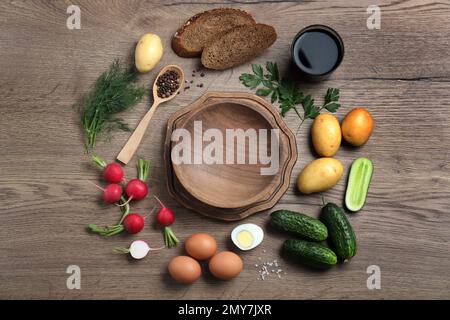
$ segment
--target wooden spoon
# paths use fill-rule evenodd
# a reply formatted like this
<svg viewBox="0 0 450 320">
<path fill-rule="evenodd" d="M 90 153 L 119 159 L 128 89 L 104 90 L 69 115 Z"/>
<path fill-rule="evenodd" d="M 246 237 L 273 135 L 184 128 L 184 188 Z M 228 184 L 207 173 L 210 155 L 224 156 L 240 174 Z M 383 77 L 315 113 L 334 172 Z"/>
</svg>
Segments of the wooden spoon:
<svg viewBox="0 0 450 320">
<path fill-rule="evenodd" d="M 174 98 L 182 87 L 184 82 L 184 73 L 182 68 L 176 65 L 168 65 L 163 68 L 159 73 L 154 82 L 153 87 L 153 94 L 154 100 L 153 104 L 150 109 L 145 115 L 140 122 L 133 133 L 130 137 L 125 145 L 117 156 L 117 160 L 125 164 L 127 164 L 133 156 L 139 145 L 143 137 L 153 115 L 160 104 L 168 101 Z M 157 79 L 167 71 L 174 71 L 178 74 L 179 78 L 179 88 L 170 96 L 166 98 L 162 98 L 158 96 L 157 91 Z"/>
</svg>

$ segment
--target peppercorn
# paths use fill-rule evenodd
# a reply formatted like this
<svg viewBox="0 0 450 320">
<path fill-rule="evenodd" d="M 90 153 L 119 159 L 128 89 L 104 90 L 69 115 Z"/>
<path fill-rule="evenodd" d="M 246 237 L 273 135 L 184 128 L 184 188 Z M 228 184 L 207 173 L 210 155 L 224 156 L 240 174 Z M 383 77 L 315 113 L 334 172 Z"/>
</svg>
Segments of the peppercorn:
<svg viewBox="0 0 450 320">
<path fill-rule="evenodd" d="M 174 70 L 169 70 L 164 73 L 160 76 L 158 78 L 156 83 L 157 85 L 157 91 L 158 97 L 163 98 L 169 98 L 173 93 L 179 89 L 180 85 L 180 78 L 177 72 L 173 71 Z"/>
</svg>

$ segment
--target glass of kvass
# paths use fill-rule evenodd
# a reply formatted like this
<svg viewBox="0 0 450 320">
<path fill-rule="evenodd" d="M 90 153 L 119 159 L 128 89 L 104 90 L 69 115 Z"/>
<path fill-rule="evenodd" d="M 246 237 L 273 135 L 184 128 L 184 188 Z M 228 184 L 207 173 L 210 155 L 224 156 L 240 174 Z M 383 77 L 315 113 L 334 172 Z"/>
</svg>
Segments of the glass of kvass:
<svg viewBox="0 0 450 320">
<path fill-rule="evenodd" d="M 307 80 L 314 81 L 318 81 L 326 79 L 332 72 L 338 68 L 344 57 L 344 45 L 342 39 L 336 31 L 329 27 L 322 25 L 311 25 L 301 30 L 295 37 L 292 43 L 291 50 L 292 61 L 294 65 L 299 72 L 301 77 Z"/>
</svg>

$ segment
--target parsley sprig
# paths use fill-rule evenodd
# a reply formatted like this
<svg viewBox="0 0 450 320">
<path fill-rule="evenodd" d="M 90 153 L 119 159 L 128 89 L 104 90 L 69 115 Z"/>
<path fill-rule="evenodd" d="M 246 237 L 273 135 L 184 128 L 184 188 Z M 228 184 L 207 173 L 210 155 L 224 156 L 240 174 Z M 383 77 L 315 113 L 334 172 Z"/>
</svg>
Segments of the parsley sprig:
<svg viewBox="0 0 450 320">
<path fill-rule="evenodd" d="M 328 88 L 322 106 L 315 105 L 314 100 L 311 95 L 306 95 L 297 89 L 294 82 L 290 80 L 280 78 L 279 72 L 277 64 L 270 61 L 266 63 L 266 70 L 260 65 L 252 64 L 252 68 L 253 74 L 247 73 L 242 74 L 239 78 L 243 84 L 251 89 L 256 89 L 256 94 L 260 96 L 270 96 L 271 103 L 278 102 L 280 109 L 280 114 L 284 117 L 287 112 L 292 109 L 297 114 L 301 121 L 299 127 L 299 129 L 306 119 L 313 119 L 317 117 L 323 109 L 327 110 L 332 113 L 336 112 L 340 106 L 339 99 L 339 89 L 333 88 Z M 299 110 L 299 104 L 304 109 L 302 114 Z"/>
</svg>

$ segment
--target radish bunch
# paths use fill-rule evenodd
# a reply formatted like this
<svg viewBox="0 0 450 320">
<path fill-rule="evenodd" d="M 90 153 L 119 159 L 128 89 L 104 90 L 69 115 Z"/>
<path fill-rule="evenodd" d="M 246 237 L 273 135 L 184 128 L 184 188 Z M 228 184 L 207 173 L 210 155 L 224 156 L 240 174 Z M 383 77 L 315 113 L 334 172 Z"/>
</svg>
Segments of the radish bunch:
<svg viewBox="0 0 450 320">
<path fill-rule="evenodd" d="M 119 183 L 125 182 L 123 168 L 117 163 L 112 163 L 108 164 L 95 154 L 92 158 L 93 163 L 103 169 L 103 178 L 110 184 L 104 188 L 97 185 L 95 186 L 103 191 L 103 200 L 108 203 L 117 203 L 122 212 L 122 216 L 117 224 L 100 227 L 94 224 L 89 224 L 89 230 L 102 236 L 111 236 L 120 233 L 125 230 L 129 233 L 134 234 L 138 233 L 144 228 L 145 222 L 145 218 L 141 215 L 137 213 L 130 213 L 130 209 L 129 204 L 131 200 L 142 200 L 148 195 L 148 187 L 146 182 L 150 171 L 150 163 L 140 158 L 137 165 L 138 178 L 130 180 L 125 187 L 125 196 L 122 187 Z"/>
<path fill-rule="evenodd" d="M 138 177 L 127 182 L 124 189 L 120 183 L 125 183 L 124 173 L 122 167 L 116 163 L 112 163 L 108 164 L 96 154 L 92 158 L 93 163 L 103 169 L 103 178 L 110 184 L 105 187 L 94 185 L 103 192 L 103 200 L 107 203 L 114 203 L 122 210 L 122 216 L 116 225 L 98 226 L 95 224 L 91 224 L 87 227 L 94 233 L 107 237 L 126 231 L 131 234 L 137 234 L 144 228 L 145 222 L 145 217 L 137 213 L 130 213 L 130 202 L 141 200 L 147 197 L 148 193 L 148 186 L 146 182 L 148 178 L 150 170 L 150 163 L 142 159 L 138 160 L 137 167 Z M 175 220 L 175 214 L 161 202 L 160 199 L 154 196 L 160 205 L 160 209 L 156 215 L 156 219 L 159 225 L 164 228 L 164 239 L 165 247 L 171 248 L 177 245 L 179 241 L 173 232 L 171 226 Z M 115 252 L 129 253 L 136 259 L 140 259 L 146 256 L 149 251 L 163 249 L 159 248 L 155 249 L 151 248 L 144 241 L 134 241 L 130 248 L 116 248 Z"/>
</svg>

